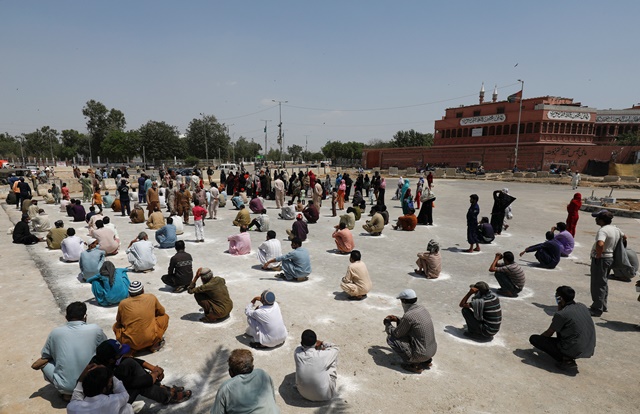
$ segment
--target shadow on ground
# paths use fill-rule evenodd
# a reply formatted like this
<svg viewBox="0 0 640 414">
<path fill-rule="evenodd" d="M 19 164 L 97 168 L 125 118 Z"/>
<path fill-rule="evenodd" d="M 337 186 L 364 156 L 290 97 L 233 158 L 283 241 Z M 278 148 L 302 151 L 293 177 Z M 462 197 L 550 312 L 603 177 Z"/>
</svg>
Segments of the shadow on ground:
<svg viewBox="0 0 640 414">
<path fill-rule="evenodd" d="M 613 321 L 607 320 L 603 322 L 597 322 L 596 325 L 605 328 L 610 329 L 614 331 L 621 332 L 640 332 L 640 325 L 635 324 L 626 322 L 618 321 Z"/>
<path fill-rule="evenodd" d="M 517 349 L 512 352 L 513 354 L 520 358 L 522 363 L 541 369 L 554 374 L 561 374 L 569 376 L 575 376 L 578 371 L 563 371 L 555 367 L 553 359 L 541 352 L 535 349 Z"/>
<path fill-rule="evenodd" d="M 544 311 L 547 315 L 552 316 L 556 313 L 558 308 L 557 306 L 549 305 L 533 302 L 532 305 L 544 310 Z"/>
<path fill-rule="evenodd" d="M 52 408 L 57 409 L 63 409 L 68 405 L 60 396 L 55 387 L 51 384 L 47 384 L 38 390 L 32 393 L 29 397 L 31 399 L 39 397 L 49 402 Z"/>
</svg>

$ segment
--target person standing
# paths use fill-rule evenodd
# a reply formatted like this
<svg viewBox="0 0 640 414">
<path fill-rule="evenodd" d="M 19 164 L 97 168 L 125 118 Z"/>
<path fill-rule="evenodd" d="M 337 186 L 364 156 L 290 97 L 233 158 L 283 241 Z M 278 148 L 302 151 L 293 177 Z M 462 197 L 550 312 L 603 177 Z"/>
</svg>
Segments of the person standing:
<svg viewBox="0 0 640 414">
<path fill-rule="evenodd" d="M 582 205 L 582 200 L 581 193 L 575 193 L 573 198 L 567 206 L 568 215 L 566 220 L 567 230 L 575 239 L 576 227 L 577 223 L 579 219 L 579 212 Z"/>
<path fill-rule="evenodd" d="M 611 224 L 613 219 L 613 214 L 607 210 L 599 210 L 601 211 L 592 213 L 596 223 L 600 228 L 596 234 L 595 242 L 591 251 L 591 263 L 590 267 L 592 304 L 590 308 L 591 315 L 597 317 L 601 316 L 603 312 L 607 312 L 608 286 L 608 275 L 613 263 L 613 254 L 616 246 L 622 239 L 626 240 L 626 236 L 615 226 Z"/>
<path fill-rule="evenodd" d="M 467 212 L 466 218 L 467 224 L 467 240 L 470 245 L 469 249 L 464 252 L 468 253 L 472 253 L 474 251 L 480 251 L 479 242 L 480 242 L 478 233 L 477 229 L 478 223 L 478 217 L 480 210 L 478 203 L 479 199 L 478 195 L 472 194 L 470 197 L 470 206 Z M 475 243 L 475 249 L 472 247 Z"/>
<path fill-rule="evenodd" d="M 576 358 L 589 358 L 594 355 L 596 343 L 596 330 L 588 309 L 585 305 L 575 302 L 575 290 L 568 286 L 561 286 L 556 289 L 555 295 L 558 308 L 548 329 L 540 335 L 531 335 L 529 341 L 532 345 L 546 353 L 556 360 L 556 366 L 562 370 L 573 369 L 577 370 Z M 557 337 L 552 337 L 555 332 Z"/>
<path fill-rule="evenodd" d="M 419 225 L 433 225 L 433 204 L 436 199 L 435 195 L 429 187 L 425 187 L 422 192 L 420 199 L 422 203 L 417 219 Z"/>
<path fill-rule="evenodd" d="M 200 200 L 196 199 L 194 202 L 194 206 L 192 209 L 192 214 L 194 218 L 195 234 L 196 242 L 204 242 L 204 220 L 207 213 L 206 209 L 200 205 Z"/>
<path fill-rule="evenodd" d="M 130 216 L 131 212 L 130 201 L 129 188 L 128 183 L 126 179 L 122 179 L 118 188 L 118 191 L 122 216 Z"/>
<path fill-rule="evenodd" d="M 333 344 L 326 341 L 319 341 L 315 332 L 307 328 L 301 335 L 301 342 L 294 352 L 294 357 L 296 368 L 296 388 L 302 397 L 310 401 L 327 401 L 333 398 L 337 393 L 336 385 L 339 348 Z"/>
<path fill-rule="evenodd" d="M 506 210 L 515 200 L 515 198 L 508 194 L 508 189 L 504 189 L 500 190 L 495 190 L 493 193 L 494 204 L 491 213 L 491 224 L 493 228 L 496 235 L 500 235 L 503 229 L 504 221 Z"/>
<path fill-rule="evenodd" d="M 581 181 L 581 177 L 579 172 L 577 172 L 573 174 L 571 182 L 572 188 L 574 190 L 576 190 L 579 185 L 580 181 Z"/>
<path fill-rule="evenodd" d="M 209 219 L 217 220 L 217 212 L 219 204 L 219 195 L 220 193 L 215 182 L 212 182 L 210 187 L 209 194 L 208 209 L 208 213 Z"/>
<path fill-rule="evenodd" d="M 154 181 L 151 186 L 146 192 L 146 196 L 147 204 L 148 215 L 151 216 L 156 209 L 156 208 L 160 209 L 160 201 L 158 189 L 157 182 Z"/>
<path fill-rule="evenodd" d="M 279 177 L 273 183 L 275 190 L 275 194 L 276 208 L 281 209 L 284 205 L 285 189 L 285 185 L 283 179 L 282 181 L 281 176 L 277 176 Z"/>
<path fill-rule="evenodd" d="M 401 300 L 404 315 L 400 317 L 393 315 L 388 315 L 383 321 L 387 335 L 387 344 L 403 359 L 402 368 L 411 372 L 420 373 L 432 365 L 432 359 L 437 350 L 437 345 L 431 315 L 425 307 L 417 303 L 417 296 L 414 290 L 405 288 L 396 298 Z M 395 321 L 396 327 L 392 326 Z"/>
</svg>

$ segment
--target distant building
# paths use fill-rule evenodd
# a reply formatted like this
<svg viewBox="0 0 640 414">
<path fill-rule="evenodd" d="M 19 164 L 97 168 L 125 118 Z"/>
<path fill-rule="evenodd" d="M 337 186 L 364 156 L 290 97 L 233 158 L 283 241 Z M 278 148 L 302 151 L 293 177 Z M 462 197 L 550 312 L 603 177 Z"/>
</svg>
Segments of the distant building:
<svg viewBox="0 0 640 414">
<path fill-rule="evenodd" d="M 430 148 L 399 148 L 364 150 L 363 162 L 367 168 L 396 166 L 401 168 L 408 167 L 419 167 L 429 164 L 463 167 L 470 161 L 480 161 L 486 170 L 499 170 L 512 169 L 516 161 L 516 140 L 518 144 L 517 164 L 520 169 L 547 170 L 552 163 L 566 163 L 574 170 L 584 170 L 589 160 L 609 161 L 613 158 L 617 162 L 632 162 L 638 148 L 609 145 L 621 134 L 640 131 L 640 104 L 627 109 L 615 110 L 601 110 L 576 103 L 570 98 L 547 96 L 523 99 L 519 123 L 519 92 L 502 101 L 497 101 L 497 88 L 493 93 L 491 102 L 484 102 L 484 85 L 482 86 L 478 104 L 445 109 L 445 116 L 435 122 L 434 145 Z"/>
</svg>

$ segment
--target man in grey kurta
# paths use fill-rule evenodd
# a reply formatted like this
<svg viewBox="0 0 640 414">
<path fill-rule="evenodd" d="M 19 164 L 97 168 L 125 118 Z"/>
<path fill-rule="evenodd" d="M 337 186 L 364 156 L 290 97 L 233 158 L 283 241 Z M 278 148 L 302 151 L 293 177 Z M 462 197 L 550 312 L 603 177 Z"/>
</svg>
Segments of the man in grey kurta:
<svg viewBox="0 0 640 414">
<path fill-rule="evenodd" d="M 417 304 L 416 292 L 411 289 L 406 289 L 399 294 L 397 298 L 401 300 L 404 313 L 402 318 L 392 315 L 387 316 L 384 320 L 385 330 L 387 334 L 387 343 L 404 361 L 402 367 L 410 372 L 420 373 L 431 366 L 432 358 L 437 350 L 433 324 L 430 314 L 424 306 Z M 396 326 L 392 326 L 392 322 L 396 322 Z"/>
<path fill-rule="evenodd" d="M 297 347 L 294 354 L 294 358 L 296 366 L 296 387 L 299 393 L 306 399 L 312 401 L 326 401 L 332 399 L 336 394 L 337 364 L 339 349 L 335 345 L 325 341 L 318 341 L 315 331 L 307 329 L 302 334 L 301 341 L 301 345 Z"/>
</svg>

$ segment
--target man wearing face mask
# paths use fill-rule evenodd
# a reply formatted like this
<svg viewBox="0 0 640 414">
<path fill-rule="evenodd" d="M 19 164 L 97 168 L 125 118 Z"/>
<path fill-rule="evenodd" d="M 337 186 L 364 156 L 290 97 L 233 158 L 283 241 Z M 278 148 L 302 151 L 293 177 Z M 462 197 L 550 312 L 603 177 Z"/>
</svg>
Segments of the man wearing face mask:
<svg viewBox="0 0 640 414">
<path fill-rule="evenodd" d="M 574 302 L 575 290 L 568 286 L 559 286 L 555 293 L 558 310 L 554 315 L 550 327 L 540 335 L 532 335 L 528 341 L 535 347 L 547 353 L 557 361 L 556 366 L 563 370 L 577 370 L 576 358 L 589 358 L 593 356 L 596 343 L 596 336 L 595 327 L 589 309 L 583 304 Z M 553 333 L 557 334 L 554 339 Z"/>
<path fill-rule="evenodd" d="M 437 350 L 433 324 L 430 314 L 424 306 L 417 304 L 417 297 L 415 291 L 411 289 L 405 289 L 396 298 L 401 300 L 404 313 L 402 318 L 392 315 L 387 316 L 383 321 L 387 335 L 387 343 L 403 360 L 402 368 L 411 372 L 420 373 L 432 365 L 432 358 Z M 396 322 L 395 328 L 391 322 Z"/>
</svg>

